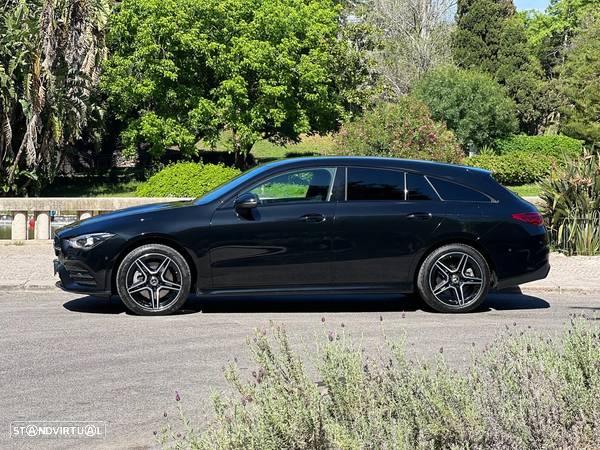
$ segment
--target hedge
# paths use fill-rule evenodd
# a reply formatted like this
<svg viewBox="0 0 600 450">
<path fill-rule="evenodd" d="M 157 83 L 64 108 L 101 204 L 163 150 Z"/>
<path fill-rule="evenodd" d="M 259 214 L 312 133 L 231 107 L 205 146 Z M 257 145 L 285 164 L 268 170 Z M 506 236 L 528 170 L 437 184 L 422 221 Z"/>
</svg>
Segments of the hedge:
<svg viewBox="0 0 600 450">
<path fill-rule="evenodd" d="M 509 185 L 519 185 L 538 182 L 549 173 L 556 159 L 554 157 L 542 154 L 538 154 L 522 151 L 514 151 L 499 155 L 488 153 L 478 155 L 465 159 L 465 164 L 471 166 L 483 168 L 491 171 L 495 179 L 502 184 Z"/>
<path fill-rule="evenodd" d="M 494 146 L 496 151 L 500 154 L 505 154 L 515 152 L 522 152 L 533 153 L 537 155 L 543 155 L 552 156 L 557 159 L 561 159 L 564 157 L 575 157 L 580 156 L 583 150 L 583 141 L 562 135 L 547 135 L 535 136 L 518 135 L 508 138 L 496 140 Z"/>
<path fill-rule="evenodd" d="M 151 177 L 144 183 L 137 188 L 136 194 L 140 197 L 201 197 L 215 188 L 242 173 L 237 169 L 222 165 L 206 164 L 206 165 L 190 162 L 183 163 L 177 163 L 166 167 Z"/>
</svg>

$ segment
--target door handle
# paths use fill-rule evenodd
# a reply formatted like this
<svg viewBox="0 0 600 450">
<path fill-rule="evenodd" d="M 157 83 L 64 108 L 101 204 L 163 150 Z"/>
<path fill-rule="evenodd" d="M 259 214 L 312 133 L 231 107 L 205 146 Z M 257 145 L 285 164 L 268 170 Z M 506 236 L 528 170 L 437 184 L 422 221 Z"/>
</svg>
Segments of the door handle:
<svg viewBox="0 0 600 450">
<path fill-rule="evenodd" d="M 324 215 L 320 214 L 308 214 L 301 216 L 299 219 L 302 221 L 309 223 L 318 223 L 323 222 L 327 219 Z"/>
<path fill-rule="evenodd" d="M 407 215 L 407 219 L 420 220 L 428 220 L 432 218 L 432 213 L 416 212 Z"/>
</svg>

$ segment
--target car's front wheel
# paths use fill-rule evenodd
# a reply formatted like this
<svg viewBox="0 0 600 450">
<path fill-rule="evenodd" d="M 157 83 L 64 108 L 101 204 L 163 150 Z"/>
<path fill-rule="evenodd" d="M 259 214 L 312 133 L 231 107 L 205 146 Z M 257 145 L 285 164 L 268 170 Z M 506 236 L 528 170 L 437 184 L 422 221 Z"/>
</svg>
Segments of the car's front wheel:
<svg viewBox="0 0 600 450">
<path fill-rule="evenodd" d="M 126 255 L 119 266 L 116 277 L 117 292 L 126 306 L 133 312 L 140 315 L 163 315 L 170 314 L 178 310 L 185 302 L 190 291 L 191 275 L 188 263 L 181 254 L 169 246 L 158 244 L 147 244 L 134 249 Z"/>
<path fill-rule="evenodd" d="M 421 266 L 418 274 L 417 285 L 420 295 L 427 304 L 437 311 L 453 313 L 469 312 L 477 308 L 484 300 L 488 293 L 490 285 L 490 270 L 486 260 L 476 248 L 463 244 L 450 244 L 438 248 L 428 255 Z"/>
</svg>

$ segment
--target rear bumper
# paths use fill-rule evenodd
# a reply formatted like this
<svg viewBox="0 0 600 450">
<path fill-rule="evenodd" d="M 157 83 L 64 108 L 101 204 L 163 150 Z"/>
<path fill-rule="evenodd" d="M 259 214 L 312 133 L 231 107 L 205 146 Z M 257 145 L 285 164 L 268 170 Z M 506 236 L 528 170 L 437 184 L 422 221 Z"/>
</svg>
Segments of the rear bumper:
<svg viewBox="0 0 600 450">
<path fill-rule="evenodd" d="M 550 270 L 550 264 L 546 261 L 542 266 L 537 269 L 530 271 L 518 276 L 503 279 L 499 280 L 495 286 L 494 285 L 495 289 L 503 289 L 516 286 L 522 284 L 529 282 L 546 278 Z"/>
</svg>

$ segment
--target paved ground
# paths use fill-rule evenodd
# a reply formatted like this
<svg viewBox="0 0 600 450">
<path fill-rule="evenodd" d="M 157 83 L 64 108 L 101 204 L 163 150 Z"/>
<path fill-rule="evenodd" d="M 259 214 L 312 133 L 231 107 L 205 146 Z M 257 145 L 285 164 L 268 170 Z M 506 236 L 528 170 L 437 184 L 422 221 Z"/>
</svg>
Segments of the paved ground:
<svg viewBox="0 0 600 450">
<path fill-rule="evenodd" d="M 265 327 L 272 320 L 287 327 L 297 349 L 308 356 L 316 335 L 344 323 L 347 331 L 362 339 L 367 351 L 375 353 L 383 331 L 394 340 L 405 334 L 410 356 L 427 359 L 433 357 L 443 346 L 445 357 L 456 366 L 465 365 L 474 342 L 477 351 L 507 327 L 525 329 L 529 326 L 542 333 L 554 333 L 561 329 L 573 314 L 600 315 L 600 294 L 493 294 L 480 312 L 464 315 L 442 315 L 422 310 L 421 305 L 402 297 L 296 297 L 250 300 L 246 298 L 190 299 L 183 314 L 167 317 L 148 318 L 128 315 L 119 300 L 108 301 L 53 291 L 41 292 L 0 292 L 0 448 L 148 448 L 154 445 L 152 432 L 165 423 L 164 412 L 175 413 L 174 390 L 181 392 L 181 403 L 197 424 L 204 424 L 210 414 L 210 394 L 226 388 L 221 367 L 236 356 L 247 369 L 252 369 L 246 358 L 245 339 L 255 327 Z M 98 420 L 107 422 L 107 437 L 104 441 L 80 440 L 16 440 L 8 436 L 9 424 L 15 420 Z"/>
</svg>

